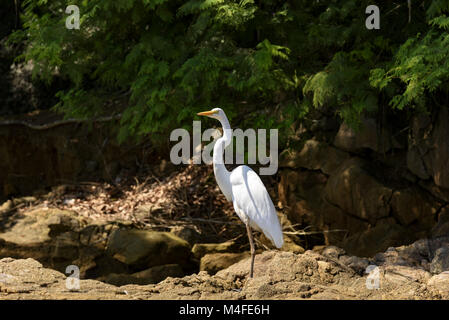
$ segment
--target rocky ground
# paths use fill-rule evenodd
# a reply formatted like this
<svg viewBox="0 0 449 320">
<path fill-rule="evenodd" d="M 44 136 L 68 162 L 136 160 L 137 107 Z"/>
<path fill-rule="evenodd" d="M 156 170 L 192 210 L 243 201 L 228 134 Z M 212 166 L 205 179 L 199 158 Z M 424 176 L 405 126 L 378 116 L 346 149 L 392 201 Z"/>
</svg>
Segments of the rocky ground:
<svg viewBox="0 0 449 320">
<path fill-rule="evenodd" d="M 0 260 L 0 299 L 449 299 L 449 238 L 421 240 L 407 246 L 392 248 L 369 259 L 347 256 L 342 249 L 333 246 L 318 248 L 301 253 L 285 252 L 275 250 L 265 251 L 255 257 L 255 278 L 248 278 L 249 258 L 244 259 L 213 275 L 203 271 L 182 277 L 169 277 L 157 284 L 141 285 L 132 284 L 116 286 L 95 280 L 80 280 L 78 289 L 73 289 L 73 280 L 62 273 L 44 267 L 34 259 L 22 259 L 4 258 Z"/>
<path fill-rule="evenodd" d="M 275 250 L 264 236 L 256 232 L 257 255 L 255 263 L 255 278 L 249 279 L 249 249 L 243 226 L 231 211 L 214 212 L 213 208 L 220 205 L 221 198 L 209 194 L 206 187 L 195 197 L 182 198 L 185 190 L 179 187 L 186 184 L 191 188 L 209 181 L 210 173 L 198 174 L 187 170 L 185 175 L 174 173 L 168 181 L 145 184 L 122 191 L 124 195 L 119 197 L 106 187 L 96 186 L 93 191 L 68 187 L 54 189 L 50 194 L 37 197 L 13 198 L 0 205 L 0 299 L 449 299 L 449 237 L 443 227 L 441 235 L 433 235 L 405 246 L 391 247 L 380 253 L 361 257 L 335 246 L 308 244 L 300 239 L 301 230 L 296 230 L 286 217 L 280 214 L 286 244 L 279 250 Z M 72 276 L 80 275 L 79 289 L 69 286 L 75 281 L 66 267 L 73 265 L 78 268 Z M 202 203 L 201 212 L 192 211 L 197 201 Z M 443 216 L 438 220 L 442 227 L 448 226 Z M 209 202 L 210 209 L 203 207 Z"/>
</svg>

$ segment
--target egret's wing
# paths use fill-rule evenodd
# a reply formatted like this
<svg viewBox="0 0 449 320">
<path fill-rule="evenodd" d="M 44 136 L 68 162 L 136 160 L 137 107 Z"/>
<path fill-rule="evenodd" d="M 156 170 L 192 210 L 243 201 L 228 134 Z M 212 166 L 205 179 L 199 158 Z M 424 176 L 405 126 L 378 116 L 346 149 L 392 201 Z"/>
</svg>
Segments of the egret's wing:
<svg viewBox="0 0 449 320">
<path fill-rule="evenodd" d="M 231 172 L 231 177 L 232 193 L 234 205 L 238 209 L 248 217 L 251 225 L 256 225 L 279 249 L 283 244 L 283 239 L 282 230 L 272 201 L 263 183 L 258 175 L 250 168 L 246 166 L 240 166 Z"/>
</svg>

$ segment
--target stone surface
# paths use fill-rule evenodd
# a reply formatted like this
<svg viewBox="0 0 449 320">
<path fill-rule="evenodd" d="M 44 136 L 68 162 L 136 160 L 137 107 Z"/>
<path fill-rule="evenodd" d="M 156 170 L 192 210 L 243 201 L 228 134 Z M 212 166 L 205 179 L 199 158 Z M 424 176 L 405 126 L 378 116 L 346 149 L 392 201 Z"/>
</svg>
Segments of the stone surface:
<svg viewBox="0 0 449 320">
<path fill-rule="evenodd" d="M 435 221 L 435 216 L 440 206 L 436 202 L 426 198 L 423 193 L 413 188 L 408 188 L 406 189 L 394 191 L 391 200 L 391 206 L 393 210 L 393 214 L 397 217 L 400 223 L 404 225 L 408 225 L 414 222 L 417 222 L 427 229 L 431 229 Z"/>
<path fill-rule="evenodd" d="M 320 170 L 326 174 L 330 174 L 337 169 L 340 164 L 349 157 L 349 154 L 325 143 L 314 140 L 307 140 L 300 152 L 289 150 L 287 150 L 280 155 L 280 167 L 300 168 L 304 168 L 312 170 Z"/>
<path fill-rule="evenodd" d="M 432 229 L 431 234 L 436 237 L 440 236 L 449 235 L 449 206 L 444 206 L 439 213 L 438 218 L 437 224 L 434 225 Z"/>
<path fill-rule="evenodd" d="M 326 184 L 325 193 L 326 200 L 348 213 L 370 222 L 374 222 L 380 218 L 387 217 L 389 213 L 389 205 L 392 195 L 392 190 L 386 187 L 380 183 L 363 169 L 364 163 L 361 159 L 351 158 L 343 163 L 339 168 L 329 179 Z"/>
<path fill-rule="evenodd" d="M 343 240 L 342 244 L 346 250 L 352 254 L 367 257 L 373 255 L 380 250 L 384 250 L 392 246 L 397 246 L 405 242 L 413 242 L 413 236 L 408 229 L 396 223 L 393 218 L 387 218 L 379 221 L 375 226 L 350 236 Z"/>
<path fill-rule="evenodd" d="M 447 271 L 440 274 L 432 276 L 427 283 L 428 286 L 435 291 L 440 294 L 447 299 L 449 290 L 449 272 Z"/>
<path fill-rule="evenodd" d="M 407 157 L 407 165 L 410 171 L 422 179 L 432 178 L 436 186 L 441 187 L 445 189 L 449 189 L 449 168 L 447 164 L 449 157 L 449 141 L 447 138 L 449 135 L 449 128 L 447 124 L 449 121 L 449 114 L 447 108 L 441 108 L 435 120 L 425 116 L 415 116 L 411 125 L 411 132 L 409 140 L 409 147 Z"/>
<path fill-rule="evenodd" d="M 360 151 L 362 149 L 367 148 L 380 153 L 387 152 L 393 147 L 399 147 L 396 141 L 394 141 L 391 134 L 384 128 L 381 129 L 377 127 L 375 119 L 366 118 L 368 119 L 362 119 L 360 131 L 356 132 L 346 124 L 342 123 L 334 140 L 334 145 L 344 150 L 354 152 Z"/>
<path fill-rule="evenodd" d="M 244 252 L 242 253 L 210 253 L 205 255 L 201 258 L 200 267 L 200 271 L 205 271 L 212 275 L 218 272 L 218 271 L 226 268 L 251 255 L 249 252 Z"/>
<path fill-rule="evenodd" d="M 282 251 L 286 251 L 300 254 L 305 252 L 305 249 L 301 246 L 295 243 L 291 238 L 291 237 L 284 235 L 284 243 L 281 249 Z"/>
<path fill-rule="evenodd" d="M 186 241 L 168 232 L 160 232 L 144 230 L 124 229 L 117 229 L 110 234 L 107 246 L 107 252 L 117 260 L 137 270 L 140 270 L 154 266 L 175 263 L 182 265 L 187 263 L 190 255 L 190 246 Z"/>
<path fill-rule="evenodd" d="M 118 286 L 129 284 L 138 284 L 142 285 L 151 284 L 157 283 L 169 277 L 180 277 L 184 275 L 182 269 L 179 265 L 175 264 L 169 264 L 167 265 L 157 266 L 149 268 L 145 270 L 131 274 L 126 274 L 124 273 L 120 274 L 112 273 L 102 277 L 98 279 L 107 283 L 112 284 Z"/>
<path fill-rule="evenodd" d="M 114 137 L 115 133 L 109 128 L 109 124 L 99 121 L 95 121 L 90 124 L 71 121 L 45 129 L 37 130 L 22 124 L 4 124 L 0 126 L 0 186 L 0 201 L 12 195 L 31 195 L 35 190 L 53 186 L 63 181 L 108 180 L 118 174 L 123 167 L 129 168 L 135 166 L 136 161 L 140 156 L 141 149 L 135 147 L 136 145 L 129 142 L 119 145 Z M 40 111 L 41 115 L 48 124 L 61 117 L 48 111 Z M 105 142 L 99 153 L 98 141 Z M 97 164 L 95 172 L 91 172 L 93 164 Z M 90 130 L 91 124 L 98 130 Z"/>
<path fill-rule="evenodd" d="M 434 274 L 438 274 L 445 271 L 449 271 L 449 245 L 447 245 L 436 250 L 435 255 L 430 265 L 430 271 Z"/>
<path fill-rule="evenodd" d="M 193 245 L 192 249 L 192 253 L 195 258 L 197 259 L 201 259 L 204 255 L 212 253 L 222 253 L 231 252 L 235 249 L 236 245 L 236 243 L 232 241 L 226 241 L 228 242 L 218 243 L 200 243 Z"/>
<path fill-rule="evenodd" d="M 334 259 L 338 259 L 339 257 L 340 256 L 345 254 L 345 251 L 342 249 L 335 246 L 327 246 L 322 250 L 321 254 L 325 256 L 330 257 Z"/>
<path fill-rule="evenodd" d="M 185 226 L 176 226 L 170 229 L 171 234 L 172 233 L 176 236 L 186 241 L 190 244 L 193 245 L 201 241 L 201 234 L 198 233 L 194 228 Z"/>
<path fill-rule="evenodd" d="M 81 261 L 87 262 L 83 263 L 82 272 L 83 276 L 89 267 L 95 267 L 94 259 L 101 254 L 101 242 L 95 235 L 102 235 L 93 230 L 88 230 L 87 226 L 89 222 L 85 219 L 79 217 L 75 212 L 56 209 L 43 208 L 19 213 L 14 213 L 4 218 L 0 222 L 0 238 L 3 243 L 0 247 L 0 257 L 33 258 L 50 267 L 63 271 L 67 265 L 78 263 Z M 82 234 L 89 236 L 90 239 L 95 240 L 95 244 L 91 246 L 87 242 L 83 244 L 79 239 Z"/>
<path fill-rule="evenodd" d="M 444 244 L 446 240 L 426 239 L 411 245 L 393 248 L 382 253 L 383 257 L 376 263 L 374 259 L 370 259 L 369 263 L 372 267 L 369 272 L 356 272 L 350 265 L 360 258 L 341 255 L 339 248 L 328 248 L 329 257 L 309 250 L 302 254 L 279 251 L 266 251 L 257 255 L 255 261 L 254 278 L 249 278 L 250 257 L 245 258 L 237 263 L 212 275 L 204 271 L 179 278 L 169 277 L 159 283 L 146 285 L 129 284 L 118 287 L 98 281 L 81 279 L 79 283 L 79 289 L 67 289 L 67 277 L 59 272 L 45 268 L 33 259 L 18 259 L 6 258 L 0 260 L 0 300 L 11 299 L 193 299 L 232 299 L 236 300 L 249 299 L 312 299 L 449 299 L 449 273 L 445 272 L 432 276 L 429 271 L 418 262 L 416 254 L 424 253 L 423 245 L 431 246 Z M 368 286 L 374 283 L 377 276 L 378 287 Z M 335 254 L 340 255 L 338 260 L 334 260 Z M 365 266 L 366 260 L 358 260 Z"/>
<path fill-rule="evenodd" d="M 56 209 L 52 209 L 44 210 L 39 209 L 31 211 L 25 212 L 23 217 L 11 226 L 10 226 L 2 220 L 4 232 L 0 232 L 0 238 L 6 241 L 20 245 L 25 244 L 30 244 L 30 245 L 51 240 L 52 236 L 64 233 L 70 231 L 78 231 L 80 227 L 80 221 L 77 214 L 73 212 Z M 67 242 L 71 241 L 67 236 L 66 238 Z"/>
</svg>

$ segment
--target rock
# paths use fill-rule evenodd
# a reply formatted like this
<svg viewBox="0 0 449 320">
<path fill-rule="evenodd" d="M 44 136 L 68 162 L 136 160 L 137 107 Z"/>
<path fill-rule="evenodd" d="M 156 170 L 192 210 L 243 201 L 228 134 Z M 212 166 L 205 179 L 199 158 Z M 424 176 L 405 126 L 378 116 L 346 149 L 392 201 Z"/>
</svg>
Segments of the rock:
<svg viewBox="0 0 449 320">
<path fill-rule="evenodd" d="M 204 255 L 212 253 L 228 253 L 233 251 L 236 247 L 236 243 L 232 241 L 226 241 L 228 242 L 218 243 L 207 243 L 195 244 L 192 249 L 193 256 L 197 259 L 201 259 Z"/>
<path fill-rule="evenodd" d="M 209 253 L 205 255 L 201 258 L 200 267 L 200 271 L 205 271 L 212 275 L 216 273 L 220 270 L 225 269 L 230 266 L 246 258 L 250 257 L 250 252 L 244 252 L 242 253 Z"/>
<path fill-rule="evenodd" d="M 14 197 L 12 201 L 15 207 L 16 206 L 17 206 L 24 203 L 31 203 L 36 201 L 37 200 L 36 197 L 32 196 L 24 196 L 26 197 L 15 198 Z"/>
<path fill-rule="evenodd" d="M 433 201 L 427 199 L 422 192 L 420 192 L 412 188 L 406 188 L 408 189 L 398 190 L 392 193 L 391 206 L 393 210 L 393 214 L 397 217 L 400 223 L 404 225 L 408 225 L 416 221 L 417 221 L 422 228 L 427 230 L 431 229 L 434 224 L 436 214 L 439 206 Z"/>
<path fill-rule="evenodd" d="M 438 199 L 440 199 L 447 203 L 448 201 L 449 203 L 449 189 L 442 188 L 437 186 L 433 183 L 432 179 L 427 179 L 429 180 L 422 180 L 418 181 L 419 186 L 430 192 L 432 195 Z"/>
<path fill-rule="evenodd" d="M 327 211 L 323 207 L 328 204 L 323 200 L 324 187 L 328 179 L 326 175 L 322 173 L 314 171 L 299 171 L 287 170 L 282 172 L 281 176 L 281 180 L 278 186 L 279 199 L 285 209 L 285 213 L 287 217 L 293 224 L 306 225 L 319 225 L 321 229 L 320 223 L 323 219 L 323 213 Z"/>
<path fill-rule="evenodd" d="M 2 220 L 3 226 L 0 233 L 0 257 L 34 258 L 46 266 L 64 272 L 66 267 L 73 264 L 79 266 L 81 276 L 96 276 L 113 267 L 112 271 L 124 270 L 123 266 L 119 268 L 112 262 L 112 258 L 106 258 L 108 263 L 104 263 L 105 249 L 108 234 L 103 232 L 102 226 L 90 223 L 88 219 L 79 217 L 77 213 L 70 211 L 55 209 L 37 209 L 23 212 L 16 212 L 7 219 Z"/>
<path fill-rule="evenodd" d="M 449 206 L 444 206 L 440 211 L 438 216 L 438 220 L 437 224 L 434 225 L 431 231 L 431 233 L 433 237 L 437 237 L 447 235 L 449 235 Z"/>
<path fill-rule="evenodd" d="M 181 265 L 186 264 L 190 255 L 190 246 L 186 241 L 168 232 L 160 232 L 143 230 L 127 229 L 117 229 L 110 234 L 107 246 L 107 252 L 120 262 L 124 263 L 137 270 L 140 270 L 154 266 L 177 263 Z"/>
<path fill-rule="evenodd" d="M 447 299 L 449 296 L 449 271 L 446 271 L 441 273 L 430 278 L 427 284 L 429 287 L 439 293 L 443 298 Z"/>
<path fill-rule="evenodd" d="M 408 169 L 421 179 L 426 180 L 430 178 L 430 176 L 424 164 L 424 162 L 420 154 L 419 153 L 419 149 L 412 145 L 410 147 L 409 145 L 409 150 L 406 157 L 407 165 Z"/>
<path fill-rule="evenodd" d="M 177 236 L 178 237 L 186 241 L 190 244 L 193 245 L 197 243 L 201 240 L 201 236 L 194 228 L 185 226 L 175 226 L 170 229 L 170 232 Z"/>
<path fill-rule="evenodd" d="M 141 285 L 154 284 L 159 282 L 169 277 L 180 277 L 184 274 L 181 267 L 176 264 L 169 264 L 167 265 L 157 266 L 138 272 L 131 274 L 120 274 L 112 273 L 98 279 L 107 283 L 112 284 L 118 286 L 122 286 L 128 284 L 137 284 Z"/>
<path fill-rule="evenodd" d="M 349 127 L 346 123 L 342 123 L 336 136 L 335 135 L 334 144 L 335 146 L 346 151 L 357 152 L 365 148 L 373 150 L 379 153 L 383 153 L 388 151 L 393 147 L 400 147 L 398 143 L 390 137 L 393 137 L 386 128 L 382 128 L 381 136 L 377 127 L 376 120 L 367 118 L 362 120 L 360 131 L 356 131 Z"/>
<path fill-rule="evenodd" d="M 157 283 L 163 280 L 168 277 L 182 277 L 184 274 L 182 269 L 180 265 L 176 264 L 166 264 L 168 265 L 156 266 L 136 273 L 132 274 L 137 278 L 142 280 L 142 284 L 146 284 Z"/>
<path fill-rule="evenodd" d="M 134 213 L 135 216 L 140 219 L 145 219 L 154 214 L 157 214 L 163 212 L 163 208 L 159 205 L 157 204 L 153 204 L 149 203 L 151 204 L 139 205 L 141 206 L 137 207 Z"/>
<path fill-rule="evenodd" d="M 326 174 L 330 174 L 337 169 L 340 164 L 350 156 L 347 153 L 330 146 L 325 143 L 314 140 L 307 140 L 299 153 L 291 150 L 284 151 L 280 156 L 280 167 L 300 168 L 304 168 L 312 170 L 320 170 Z"/>
<path fill-rule="evenodd" d="M 330 257 L 334 259 L 338 259 L 339 257 L 340 256 L 345 254 L 345 251 L 342 249 L 335 246 L 326 246 L 323 250 L 321 254 L 324 256 L 326 256 Z"/>
<path fill-rule="evenodd" d="M 117 287 L 93 280 L 80 280 L 80 286 L 79 290 L 71 290 L 67 285 L 66 276 L 59 272 L 51 269 L 43 268 L 42 264 L 32 259 L 17 259 L 5 258 L 0 260 L 0 269 L 3 276 L 0 280 L 0 300 L 10 299 L 14 300 L 23 298 L 28 299 L 58 299 L 62 300 L 71 299 L 93 299 L 97 300 L 110 299 L 123 299 L 123 294 L 118 292 Z"/>
<path fill-rule="evenodd" d="M 356 158 L 352 158 L 345 161 L 333 175 L 328 179 L 325 189 L 325 196 L 326 200 L 348 213 L 359 218 L 373 222 L 389 215 L 390 207 L 389 203 L 392 195 L 392 190 L 386 187 L 380 183 L 363 169 L 365 163 L 360 159 Z"/>
<path fill-rule="evenodd" d="M 301 254 L 305 252 L 305 249 L 301 246 L 297 244 L 289 237 L 284 235 L 284 243 L 281 249 L 283 251 L 293 252 L 299 254 Z"/>
<path fill-rule="evenodd" d="M 32 194 L 34 190 L 47 188 L 58 184 L 62 181 L 90 181 L 100 179 L 109 180 L 115 176 L 115 171 L 121 167 L 135 167 L 135 162 L 143 148 L 132 142 L 120 144 L 114 138 L 116 134 L 110 127 L 108 122 L 98 121 L 88 124 L 81 121 L 51 126 L 46 130 L 37 130 L 27 126 L 14 124 L 4 125 L 0 128 L 0 179 L 0 198 L 19 194 L 24 195 Z M 26 121 L 31 124 L 40 125 L 47 121 L 47 125 L 62 117 L 54 113 L 40 110 L 35 116 L 28 115 Z M 93 145 L 93 141 L 104 141 L 101 154 Z M 98 164 L 95 174 L 90 173 L 92 160 Z M 90 130 L 89 126 L 93 126 L 99 130 Z"/>
<path fill-rule="evenodd" d="M 447 245 L 436 250 L 435 255 L 430 265 L 430 271 L 434 274 L 438 274 L 445 271 L 449 271 L 449 245 Z"/>
<path fill-rule="evenodd" d="M 367 259 L 362 258 L 354 256 L 351 256 L 343 255 L 339 257 L 339 261 L 343 264 L 351 268 L 360 275 L 362 275 L 366 272 L 366 268 L 367 268 L 369 264 L 369 260 Z"/>
<path fill-rule="evenodd" d="M 266 251 L 256 255 L 254 267 L 254 278 L 249 278 L 250 261 L 249 256 L 211 276 L 204 271 L 179 278 L 169 276 L 159 283 L 146 285 L 128 284 L 119 287 L 93 280 L 79 279 L 79 289 L 70 290 L 67 286 L 66 276 L 59 272 L 44 268 L 35 260 L 6 258 L 0 260 L 0 300 L 11 299 L 128 299 L 137 300 L 160 299 L 193 299 L 236 300 L 249 299 L 253 300 L 268 299 L 352 299 L 356 300 L 367 299 L 449 299 L 449 272 L 443 272 L 432 277 L 430 273 L 418 266 L 419 261 L 409 261 L 422 245 L 422 241 L 418 245 L 414 245 L 391 248 L 384 252 L 382 265 L 378 265 L 379 286 L 376 290 L 367 286 L 370 274 L 355 272 L 346 265 L 348 261 L 366 264 L 366 260 L 357 257 L 339 256 L 338 260 L 331 259 L 317 252 L 309 250 L 301 254 L 276 250 Z M 179 266 L 157 266 L 128 276 L 125 282 L 125 275 L 114 276 L 118 285 L 128 282 L 130 278 L 136 281 L 157 274 L 156 270 L 163 271 L 170 268 L 175 273 Z M 429 245 L 440 245 L 445 242 L 439 239 L 428 239 Z M 400 256 L 408 265 L 389 264 Z M 328 250 L 340 252 L 337 247 Z"/>
<path fill-rule="evenodd" d="M 447 138 L 449 135 L 449 129 L 447 125 L 449 121 L 449 114 L 447 108 L 441 108 L 433 124 L 430 119 L 420 116 L 416 116 L 412 122 L 407 159 L 407 163 L 408 169 L 422 179 L 426 179 L 432 177 L 436 186 L 449 190 L 449 168 L 446 161 L 449 157 L 449 142 Z"/>
<path fill-rule="evenodd" d="M 409 230 L 406 228 L 397 224 L 393 218 L 385 218 L 387 219 L 382 219 L 373 227 L 361 232 L 348 237 L 341 242 L 346 251 L 354 255 L 368 257 L 373 255 L 380 251 L 385 250 L 389 247 L 399 245 L 405 242 L 412 242 L 413 238 L 413 234 L 410 234 Z"/>
<path fill-rule="evenodd" d="M 4 202 L 0 207 L 0 213 L 7 211 L 8 211 L 14 207 L 13 201 L 12 200 L 8 200 Z"/>
<path fill-rule="evenodd" d="M 395 266 L 389 266 L 383 267 L 381 273 L 383 276 L 381 280 L 384 286 L 391 284 L 398 286 L 405 285 L 410 282 L 423 283 L 427 283 L 431 276 L 429 272 L 418 268 L 414 268 L 407 266 L 393 265 Z"/>
<path fill-rule="evenodd" d="M 0 233 L 0 237 L 6 241 L 20 245 L 42 243 L 50 240 L 54 237 L 62 233 L 69 231 L 77 231 L 80 227 L 80 221 L 77 214 L 75 212 L 56 209 L 49 209 L 45 210 L 39 209 L 25 212 L 23 218 L 19 220 L 10 228 L 7 231 Z"/>
</svg>

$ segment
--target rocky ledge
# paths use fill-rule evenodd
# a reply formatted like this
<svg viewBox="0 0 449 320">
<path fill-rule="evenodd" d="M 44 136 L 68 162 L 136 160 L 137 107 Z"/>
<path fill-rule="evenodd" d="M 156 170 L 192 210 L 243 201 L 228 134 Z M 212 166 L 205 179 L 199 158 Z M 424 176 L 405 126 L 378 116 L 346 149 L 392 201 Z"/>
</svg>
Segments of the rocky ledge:
<svg viewBox="0 0 449 320">
<path fill-rule="evenodd" d="M 445 238 L 420 240 L 408 246 L 392 248 L 369 259 L 346 255 L 342 249 L 332 246 L 319 248 L 301 253 L 274 251 L 266 251 L 256 256 L 254 278 L 248 278 L 249 258 L 244 259 L 213 275 L 203 271 L 180 278 L 169 277 L 157 284 L 143 285 L 130 284 L 122 286 L 116 286 L 95 280 L 79 280 L 79 289 L 73 289 L 73 279 L 67 278 L 64 274 L 54 270 L 45 268 L 37 260 L 5 258 L 0 260 L 0 299 L 236 299 L 449 299 L 449 238 Z"/>
</svg>

